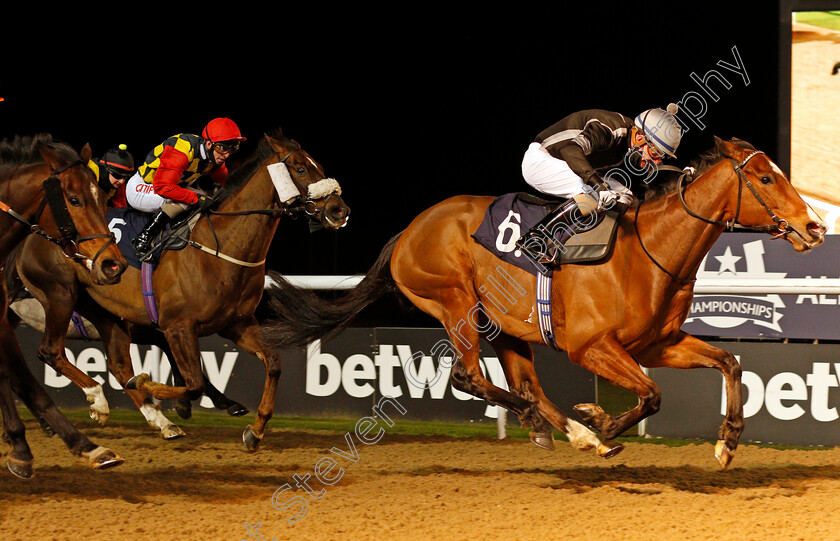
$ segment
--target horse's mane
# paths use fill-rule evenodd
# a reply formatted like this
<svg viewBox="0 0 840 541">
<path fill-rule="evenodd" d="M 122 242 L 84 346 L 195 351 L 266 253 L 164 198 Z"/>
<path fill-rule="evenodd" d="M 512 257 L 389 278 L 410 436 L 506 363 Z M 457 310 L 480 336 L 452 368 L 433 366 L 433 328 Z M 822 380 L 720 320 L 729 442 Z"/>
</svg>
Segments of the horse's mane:
<svg viewBox="0 0 840 541">
<path fill-rule="evenodd" d="M 249 181 L 254 175 L 266 159 L 272 155 L 274 151 L 270 144 L 265 138 L 261 138 L 259 142 L 256 150 L 252 155 L 239 165 L 232 169 L 226 182 L 226 191 L 229 192 L 228 197 Z M 272 133 L 267 135 L 272 138 L 284 142 L 290 140 L 283 135 L 279 128 Z"/>
<path fill-rule="evenodd" d="M 682 175 L 674 171 L 666 170 L 661 170 L 657 172 L 657 177 L 644 188 L 642 195 L 638 197 L 643 201 L 647 201 L 661 197 L 676 191 L 679 184 L 679 180 Z M 700 154 L 689 162 L 688 167 L 695 169 L 691 179 L 698 177 L 710 169 L 724 159 L 729 158 L 716 146 Z M 734 137 L 730 142 L 742 148 L 749 150 L 757 150 L 754 146 L 746 141 Z"/>
<path fill-rule="evenodd" d="M 4 138 L 0 143 L 0 168 L 6 168 L 16 166 L 43 163 L 44 161 L 39 151 L 40 145 L 46 145 L 65 159 L 68 163 L 80 159 L 78 152 L 69 145 L 55 140 L 50 134 L 38 134 L 34 136 L 16 136 L 10 141 Z"/>
</svg>

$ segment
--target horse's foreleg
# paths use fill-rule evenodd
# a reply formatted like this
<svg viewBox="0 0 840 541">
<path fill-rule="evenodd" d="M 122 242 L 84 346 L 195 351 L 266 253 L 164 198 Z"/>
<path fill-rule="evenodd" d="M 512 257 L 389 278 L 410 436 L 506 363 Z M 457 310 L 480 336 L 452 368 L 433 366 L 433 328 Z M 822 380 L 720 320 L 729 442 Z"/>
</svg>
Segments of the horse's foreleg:
<svg viewBox="0 0 840 541">
<path fill-rule="evenodd" d="M 70 292 L 62 289 L 45 294 L 41 293 L 38 297 L 45 309 L 45 330 L 38 351 L 38 358 L 60 374 L 68 378 L 82 390 L 90 404 L 89 415 L 101 425 L 107 424 L 110 412 L 108 403 L 101 385 L 88 375 L 80 370 L 67 359 L 65 352 L 65 341 L 76 299 Z"/>
<path fill-rule="evenodd" d="M 721 372 L 725 380 L 727 405 L 725 419 L 720 429 L 718 442 L 715 448 L 715 454 L 721 466 L 726 469 L 730 463 L 744 428 L 743 403 L 741 380 L 742 369 L 734 355 L 685 333 L 680 333 L 673 342 L 654 346 L 643 352 L 638 357 L 641 364 L 647 367 L 669 367 L 683 369 L 706 367 L 715 368 Z"/>
<path fill-rule="evenodd" d="M 499 359 L 511 389 L 511 391 L 537 405 L 540 419 L 546 418 L 551 424 L 542 421 L 531 434 L 531 439 L 536 445 L 548 449 L 553 449 L 554 445 L 551 425 L 563 432 L 573 447 L 580 450 L 588 450 L 594 448 L 601 457 L 610 458 L 618 454 L 624 447 L 618 442 L 602 442 L 596 434 L 584 425 L 568 417 L 547 398 L 543 391 L 535 371 L 531 346 L 526 342 L 504 334 L 501 334 L 489 342 Z"/>
<path fill-rule="evenodd" d="M 120 384 L 151 427 L 158 431 L 163 439 L 170 440 L 182 437 L 186 434 L 176 425 L 169 420 L 162 412 L 159 404 L 155 404 L 148 394 L 140 391 L 125 388 L 128 382 L 134 375 L 130 354 L 131 339 L 127 323 L 111 315 L 94 303 L 90 303 L 83 308 L 84 315 L 96 328 L 104 346 L 109 370 Z"/>
<path fill-rule="evenodd" d="M 266 377 L 262 397 L 257 412 L 255 423 L 247 427 L 243 435 L 243 441 L 247 449 L 252 451 L 256 450 L 263 437 L 267 423 L 273 415 L 274 407 L 281 370 L 281 363 L 278 351 L 264 347 L 259 325 L 253 316 L 219 333 L 222 336 L 234 342 L 238 347 L 259 358 L 264 362 L 266 369 Z"/>
<path fill-rule="evenodd" d="M 661 393 L 657 385 L 643 372 L 638 364 L 620 344 L 611 336 L 604 336 L 580 350 L 568 352 L 570 359 L 591 372 L 635 393 L 639 398 L 639 404 L 634 408 L 614 417 L 608 414 L 597 404 L 578 404 L 575 409 L 584 421 L 598 430 L 608 439 L 613 439 L 643 419 L 658 412 L 661 400 Z"/>
<path fill-rule="evenodd" d="M 59 436 L 74 455 L 87 459 L 93 469 L 105 469 L 120 465 L 125 461 L 109 449 L 100 446 L 92 442 L 73 425 L 60 411 L 26 365 L 18 342 L 12 330 L 4 324 L 0 324 L 0 342 L 3 346 L 0 363 L 9 362 L 11 386 L 15 392 L 34 414 L 45 421 Z"/>
</svg>

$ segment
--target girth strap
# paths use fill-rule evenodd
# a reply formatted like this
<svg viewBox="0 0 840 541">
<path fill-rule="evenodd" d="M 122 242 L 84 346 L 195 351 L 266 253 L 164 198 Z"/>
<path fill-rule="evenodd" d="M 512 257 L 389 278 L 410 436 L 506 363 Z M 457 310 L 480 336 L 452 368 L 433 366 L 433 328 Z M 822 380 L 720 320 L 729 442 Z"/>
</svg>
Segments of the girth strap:
<svg viewBox="0 0 840 541">
<path fill-rule="evenodd" d="M 158 324 L 159 318 L 156 303 L 154 295 L 152 275 L 153 267 L 152 262 L 144 261 L 141 266 L 141 281 L 144 303 L 148 314 L 153 324 Z"/>
<path fill-rule="evenodd" d="M 540 331 L 544 342 L 550 347 L 556 350 L 559 350 L 553 331 L 551 300 L 551 290 L 552 278 L 541 273 L 536 273 L 536 306 Z"/>
</svg>

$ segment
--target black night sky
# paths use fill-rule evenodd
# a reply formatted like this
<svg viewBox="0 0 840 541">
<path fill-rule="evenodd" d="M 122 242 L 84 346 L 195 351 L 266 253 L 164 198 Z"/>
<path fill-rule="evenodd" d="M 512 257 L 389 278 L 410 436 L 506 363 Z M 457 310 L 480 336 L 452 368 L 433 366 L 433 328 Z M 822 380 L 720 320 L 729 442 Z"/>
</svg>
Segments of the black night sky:
<svg viewBox="0 0 840 541">
<path fill-rule="evenodd" d="M 391 3 L 378 10 L 348 6 L 341 13 L 325 6 L 308 9 L 287 5 L 249 9 L 203 7 L 200 13 L 174 14 L 169 7 L 128 16 L 90 13 L 86 24 L 52 11 L 48 22 L 21 16 L 2 37 L 4 59 L 0 71 L 0 138 L 46 132 L 78 148 L 89 142 L 97 156 L 114 145 L 125 142 L 138 160 L 166 137 L 179 132 L 199 133 L 206 122 L 219 115 L 234 119 L 251 142 L 278 127 L 297 141 L 340 183 L 352 212 L 349 225 L 340 231 L 309 233 L 305 222 L 282 222 L 272 247 L 269 267 L 287 274 L 352 274 L 366 271 L 387 239 L 404 228 L 418 212 L 456 194 L 499 194 L 527 189 L 519 170 L 522 153 L 537 132 L 568 114 L 586 108 L 604 108 L 632 116 L 649 107 L 663 107 L 701 89 L 690 77 L 718 69 L 732 86 L 717 85 L 718 102 L 706 96 L 705 129 L 691 128 L 682 141 L 677 166 L 713 146 L 713 135 L 746 139 L 775 158 L 779 129 L 779 97 L 780 17 L 776 2 L 740 3 L 713 0 L 672 7 L 671 3 L 601 3 L 591 8 L 571 7 L 569 2 L 502 4 L 501 9 L 475 2 L 444 5 Z M 736 47 L 749 78 L 749 85 L 736 73 L 720 68 L 718 61 L 733 62 Z M 246 143 L 240 157 L 254 149 Z"/>
</svg>

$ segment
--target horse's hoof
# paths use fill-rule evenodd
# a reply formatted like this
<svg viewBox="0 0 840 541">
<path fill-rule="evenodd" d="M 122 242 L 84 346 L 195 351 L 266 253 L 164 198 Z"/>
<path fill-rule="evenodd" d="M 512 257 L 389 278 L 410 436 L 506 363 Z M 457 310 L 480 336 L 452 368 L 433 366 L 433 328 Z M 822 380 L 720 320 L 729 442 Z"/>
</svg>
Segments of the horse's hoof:
<svg viewBox="0 0 840 541">
<path fill-rule="evenodd" d="M 145 373 L 141 373 L 134 376 L 127 381 L 125 385 L 125 389 L 135 390 L 139 390 L 142 385 L 150 380 L 150 376 Z"/>
<path fill-rule="evenodd" d="M 175 410 L 177 415 L 183 419 L 190 419 L 192 415 L 191 404 L 187 401 L 175 401 Z"/>
<path fill-rule="evenodd" d="M 181 438 L 186 435 L 184 431 L 180 429 L 177 425 L 171 424 L 161 430 L 161 435 L 163 439 L 168 440 L 172 440 Z"/>
<path fill-rule="evenodd" d="M 89 453 L 83 453 L 82 456 L 88 460 L 91 467 L 96 471 L 104 470 L 119 466 L 125 462 L 125 460 L 110 449 L 99 446 Z"/>
<path fill-rule="evenodd" d="M 544 432 L 529 432 L 530 439 L 534 444 L 541 448 L 551 451 L 555 450 L 555 442 L 553 436 L 553 432 L 549 430 L 550 431 Z"/>
<path fill-rule="evenodd" d="M 34 471 L 32 461 L 23 461 L 9 456 L 7 466 L 10 472 L 21 479 L 29 479 L 33 477 Z"/>
<path fill-rule="evenodd" d="M 111 452 L 110 456 L 105 456 L 101 457 L 95 462 L 91 462 L 91 467 L 96 471 L 102 471 L 116 467 L 122 465 L 125 461 L 123 458 Z"/>
<path fill-rule="evenodd" d="M 89 414 L 90 418 L 95 421 L 101 426 L 106 426 L 109 420 L 109 412 L 104 412 L 97 411 L 93 409 L 89 409 Z"/>
<path fill-rule="evenodd" d="M 718 440 L 715 446 L 715 456 L 721 466 L 723 470 L 726 470 L 734 457 L 734 452 L 727 447 L 726 443 L 722 440 Z"/>
<path fill-rule="evenodd" d="M 600 443 L 597 449 L 597 454 L 602 457 L 606 459 L 612 458 L 624 450 L 623 444 L 612 441 L 607 441 Z"/>
<path fill-rule="evenodd" d="M 235 403 L 227 408 L 228 415 L 236 417 L 243 416 L 249 413 L 249 410 L 244 406 L 238 403 Z"/>
<path fill-rule="evenodd" d="M 242 439 L 245 446 L 248 451 L 256 451 L 261 441 L 262 437 L 256 435 L 251 428 L 251 426 L 247 426 L 243 433 Z"/>
</svg>

